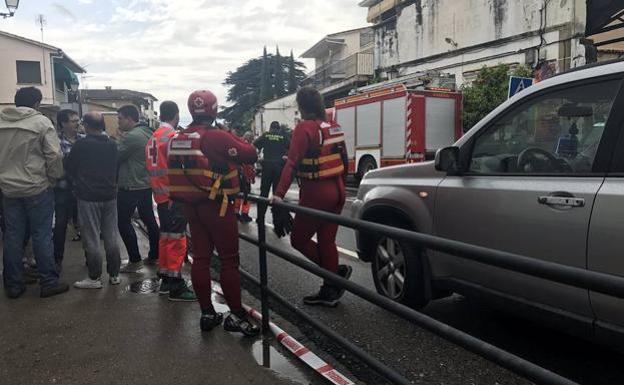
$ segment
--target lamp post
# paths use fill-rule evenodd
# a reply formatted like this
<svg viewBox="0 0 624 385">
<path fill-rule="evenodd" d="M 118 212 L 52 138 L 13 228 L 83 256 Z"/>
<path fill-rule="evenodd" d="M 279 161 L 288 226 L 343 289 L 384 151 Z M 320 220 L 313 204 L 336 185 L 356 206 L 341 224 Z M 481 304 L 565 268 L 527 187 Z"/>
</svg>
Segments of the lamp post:
<svg viewBox="0 0 624 385">
<path fill-rule="evenodd" d="M 7 13 L 0 13 L 0 15 L 4 18 L 13 17 L 15 12 L 17 9 L 19 5 L 19 0 L 5 0 L 5 5 L 9 12 Z"/>
<path fill-rule="evenodd" d="M 70 85 L 71 90 L 73 94 L 78 105 L 78 112 L 80 117 L 82 117 L 82 111 L 81 94 L 79 88 L 79 84 L 73 81 Z"/>
</svg>

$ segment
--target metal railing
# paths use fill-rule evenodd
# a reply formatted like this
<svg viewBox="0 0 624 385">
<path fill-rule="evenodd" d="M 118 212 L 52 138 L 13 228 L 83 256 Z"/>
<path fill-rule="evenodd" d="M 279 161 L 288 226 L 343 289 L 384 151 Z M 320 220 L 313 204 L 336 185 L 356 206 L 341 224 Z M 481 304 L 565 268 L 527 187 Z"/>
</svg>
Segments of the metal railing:
<svg viewBox="0 0 624 385">
<path fill-rule="evenodd" d="M 374 72 L 373 54 L 367 53 L 356 53 L 342 60 L 333 61 L 322 66 L 310 73 L 304 81 L 304 84 L 313 86 L 316 88 L 323 88 L 340 81 L 360 75 L 367 76 L 372 76 Z"/>
<path fill-rule="evenodd" d="M 258 238 L 244 234 L 239 234 L 240 238 L 259 247 L 260 280 L 243 271 L 244 276 L 260 287 L 262 307 L 262 329 L 267 334 L 269 330 L 269 296 L 301 318 L 390 381 L 396 384 L 410 384 L 410 381 L 394 369 L 389 367 L 343 337 L 327 326 L 303 312 L 268 287 L 267 251 L 351 293 L 435 334 L 531 381 L 538 383 L 570 385 L 575 382 L 461 331 L 332 273 L 296 255 L 266 243 L 266 228 L 264 218 L 260 218 L 258 226 Z M 353 229 L 406 241 L 419 247 L 437 250 L 459 257 L 573 286 L 591 290 L 624 299 L 624 278 L 616 276 L 539 260 L 520 255 L 473 245 L 376 223 L 349 218 L 284 202 L 271 205 L 298 214 L 303 214 L 334 223 Z M 250 195 L 249 200 L 264 205 L 270 204 L 267 199 Z"/>
</svg>

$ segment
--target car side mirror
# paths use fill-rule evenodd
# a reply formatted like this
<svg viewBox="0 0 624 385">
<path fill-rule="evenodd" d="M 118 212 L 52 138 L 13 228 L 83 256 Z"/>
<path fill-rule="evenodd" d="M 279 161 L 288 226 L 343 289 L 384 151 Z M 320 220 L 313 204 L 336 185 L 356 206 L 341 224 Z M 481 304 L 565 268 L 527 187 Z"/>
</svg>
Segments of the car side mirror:
<svg viewBox="0 0 624 385">
<path fill-rule="evenodd" d="M 436 153 L 435 158 L 435 170 L 440 171 L 447 172 L 447 174 L 452 175 L 457 175 L 459 172 L 459 154 L 460 152 L 458 147 L 452 146 L 439 149 Z"/>
</svg>

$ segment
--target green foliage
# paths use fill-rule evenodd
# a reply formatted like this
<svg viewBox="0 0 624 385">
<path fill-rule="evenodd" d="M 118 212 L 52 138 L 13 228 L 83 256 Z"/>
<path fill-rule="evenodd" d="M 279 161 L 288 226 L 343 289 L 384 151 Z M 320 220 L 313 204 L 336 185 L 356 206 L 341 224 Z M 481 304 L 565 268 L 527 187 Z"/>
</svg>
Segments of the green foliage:
<svg viewBox="0 0 624 385">
<path fill-rule="evenodd" d="M 266 48 L 264 54 L 260 57 L 251 59 L 234 71 L 229 72 L 223 84 L 229 87 L 227 101 L 231 104 L 220 112 L 219 117 L 226 120 L 233 127 L 242 132 L 249 130 L 258 106 L 263 103 L 274 98 L 271 85 L 275 85 L 276 72 L 281 72 L 281 82 L 285 83 L 286 75 L 291 65 L 294 69 L 293 74 L 295 84 L 299 84 L 305 77 L 305 67 L 302 62 L 295 61 L 291 64 L 281 59 L 278 67 L 276 56 L 266 52 Z M 285 84 L 283 84 L 281 89 L 284 90 Z"/>
<path fill-rule="evenodd" d="M 483 118 L 507 99 L 509 80 L 510 76 L 533 77 L 531 69 L 522 65 L 511 72 L 509 65 L 503 64 L 493 67 L 484 67 L 479 73 L 475 81 L 462 87 L 463 99 L 463 113 L 462 117 L 464 130 L 467 131 Z"/>
</svg>

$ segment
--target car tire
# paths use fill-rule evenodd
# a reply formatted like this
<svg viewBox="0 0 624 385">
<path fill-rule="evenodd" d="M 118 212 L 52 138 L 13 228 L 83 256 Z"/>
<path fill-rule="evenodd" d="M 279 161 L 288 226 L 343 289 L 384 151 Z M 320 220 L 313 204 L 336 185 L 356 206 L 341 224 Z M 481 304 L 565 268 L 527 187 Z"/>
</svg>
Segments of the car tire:
<svg viewBox="0 0 624 385">
<path fill-rule="evenodd" d="M 423 260 L 424 251 L 412 246 L 404 241 L 398 241 L 385 236 L 379 236 L 374 244 L 372 263 L 371 267 L 374 283 L 378 293 L 398 302 L 415 309 L 419 309 L 425 306 L 429 301 Z"/>
<path fill-rule="evenodd" d="M 356 176 L 357 182 L 361 181 L 364 176 L 367 172 L 378 168 L 377 164 L 374 158 L 370 156 L 365 156 L 360 162 Z"/>
</svg>

